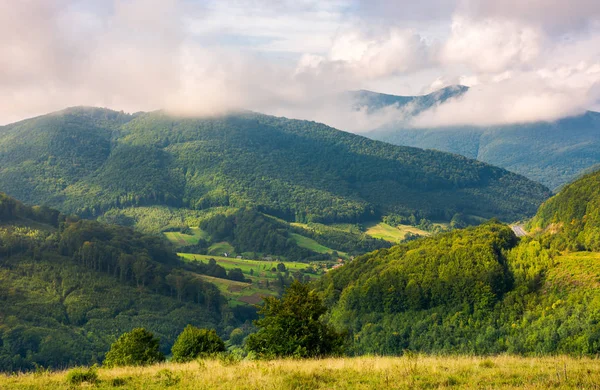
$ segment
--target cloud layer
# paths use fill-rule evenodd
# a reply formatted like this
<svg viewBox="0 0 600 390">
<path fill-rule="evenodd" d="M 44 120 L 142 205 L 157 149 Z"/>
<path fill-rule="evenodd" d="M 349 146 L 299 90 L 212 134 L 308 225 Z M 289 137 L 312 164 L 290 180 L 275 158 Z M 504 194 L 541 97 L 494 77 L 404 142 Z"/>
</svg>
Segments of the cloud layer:
<svg viewBox="0 0 600 390">
<path fill-rule="evenodd" d="M 397 94 L 414 94 L 461 82 L 474 87 L 461 98 L 423 113 L 411 122 L 416 126 L 438 126 L 458 124 L 484 125 L 556 119 L 597 107 L 600 100 L 600 2 L 589 0 L 544 0 L 491 2 L 486 0 L 428 0 L 421 2 L 342 0 L 319 1 L 313 0 L 272 2 L 264 0 L 211 1 L 169 0 L 56 0 L 0 0 L 0 111 L 0 124 L 74 105 L 93 105 L 133 111 L 165 108 L 180 114 L 199 115 L 224 113 L 231 110 L 248 109 L 303 119 L 318 120 L 349 131 L 363 131 L 408 118 L 406 109 L 392 106 L 376 112 L 351 108 L 355 106 L 339 93 L 362 88 Z"/>
</svg>

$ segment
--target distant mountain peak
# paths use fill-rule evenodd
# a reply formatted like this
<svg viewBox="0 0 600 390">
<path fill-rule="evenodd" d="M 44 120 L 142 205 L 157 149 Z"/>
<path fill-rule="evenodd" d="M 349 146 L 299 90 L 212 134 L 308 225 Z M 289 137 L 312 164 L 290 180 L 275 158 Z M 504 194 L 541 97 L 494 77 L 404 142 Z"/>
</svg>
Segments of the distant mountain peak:
<svg viewBox="0 0 600 390">
<path fill-rule="evenodd" d="M 369 90 L 363 89 L 351 91 L 347 92 L 351 95 L 358 96 L 376 97 L 374 96 L 394 98 L 411 99 L 415 99 L 435 96 L 448 98 L 461 95 L 462 94 L 469 90 L 469 87 L 459 84 L 454 85 L 450 85 L 436 90 L 427 94 L 417 95 L 397 95 L 377 92 Z"/>
<path fill-rule="evenodd" d="M 451 85 L 425 95 L 408 96 L 394 95 L 381 93 L 365 90 L 350 91 L 346 94 L 354 100 L 354 108 L 358 108 L 367 107 L 370 112 L 376 111 L 388 106 L 407 107 L 412 104 L 411 114 L 415 115 L 436 105 L 442 104 L 450 99 L 459 97 L 469 90 L 469 87 L 461 85 Z"/>
<path fill-rule="evenodd" d="M 459 84 L 455 85 L 451 85 L 437 90 L 425 96 L 435 96 L 443 100 L 454 97 L 457 97 L 463 94 L 469 90 L 469 87 L 462 85 Z"/>
</svg>

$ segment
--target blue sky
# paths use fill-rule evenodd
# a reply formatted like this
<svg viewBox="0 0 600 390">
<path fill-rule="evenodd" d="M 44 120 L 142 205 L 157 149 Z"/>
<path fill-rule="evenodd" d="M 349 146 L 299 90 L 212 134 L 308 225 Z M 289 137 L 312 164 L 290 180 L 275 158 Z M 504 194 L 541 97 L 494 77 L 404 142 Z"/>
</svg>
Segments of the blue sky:
<svg viewBox="0 0 600 390">
<path fill-rule="evenodd" d="M 429 111 L 414 120 L 414 126 L 435 126 L 449 124 L 471 124 L 480 125 L 551 120 L 597 108 L 600 94 L 600 3 L 596 0 L 500 0 L 439 0 L 407 1 L 374 0 L 330 1 L 303 0 L 289 1 L 255 0 L 217 1 L 180 0 L 0 0 L 0 77 L 0 124 L 74 105 L 93 105 L 133 111 L 165 108 L 179 114 L 212 115 L 242 108 L 291 117 L 318 120 L 350 131 L 363 131 L 406 114 L 390 109 L 375 117 L 347 112 L 348 103 L 333 98 L 341 92 L 354 89 L 366 89 L 395 94 L 423 94 L 454 83 L 473 87 L 462 100 Z"/>
</svg>

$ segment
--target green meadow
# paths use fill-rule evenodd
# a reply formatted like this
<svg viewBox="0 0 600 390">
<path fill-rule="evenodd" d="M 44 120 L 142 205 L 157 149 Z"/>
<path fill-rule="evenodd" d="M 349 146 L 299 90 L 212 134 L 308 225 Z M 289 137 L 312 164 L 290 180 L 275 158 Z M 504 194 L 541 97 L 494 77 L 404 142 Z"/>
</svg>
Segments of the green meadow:
<svg viewBox="0 0 600 390">
<path fill-rule="evenodd" d="M 74 379 L 69 380 L 69 371 L 45 371 L 23 374 L 0 374 L 0 389 L 73 389 L 82 388 L 105 389 L 240 389 L 284 390 L 355 389 L 359 390 L 376 389 L 591 389 L 598 389 L 600 381 L 600 365 L 596 359 L 585 358 L 553 357 L 528 358 L 509 356 L 498 356 L 492 357 L 407 355 L 402 357 L 373 357 L 259 361 L 228 359 L 200 360 L 184 363 L 165 363 L 142 367 L 99 368 L 91 373 L 87 382 L 75 383 Z"/>
<path fill-rule="evenodd" d="M 398 243 L 404 240 L 408 233 L 424 236 L 429 236 L 430 233 L 413 226 L 405 225 L 398 225 L 396 228 L 385 223 L 379 223 L 367 225 L 365 233 L 372 237 L 385 240 L 394 243 Z"/>
<path fill-rule="evenodd" d="M 179 232 L 164 232 L 165 237 L 176 246 L 180 246 L 193 245 L 198 243 L 199 239 L 207 239 L 210 237 L 207 233 L 196 227 L 194 228 L 190 228 L 193 234 L 192 235 Z"/>
<path fill-rule="evenodd" d="M 251 283 L 240 282 L 203 275 L 199 275 L 202 279 L 215 284 L 223 294 L 232 304 L 236 305 L 241 303 L 252 304 L 256 304 L 261 302 L 261 297 L 267 295 L 274 295 L 278 294 L 278 274 L 277 267 L 281 262 L 289 273 L 300 272 L 313 278 L 317 278 L 324 272 L 323 269 L 327 264 L 326 262 L 312 264 L 271 260 L 255 260 L 241 259 L 229 257 L 204 255 L 185 253 L 178 253 L 178 255 L 188 261 L 202 261 L 206 263 L 212 258 L 221 266 L 228 270 L 239 268 L 247 279 L 251 279 Z"/>
<path fill-rule="evenodd" d="M 310 238 L 301 235 L 296 233 L 291 233 L 291 236 L 298 245 L 303 248 L 309 249 L 317 253 L 324 254 L 331 254 L 336 251 L 332 249 L 322 245 Z M 346 253 L 337 251 L 340 256 L 346 256 Z"/>
</svg>

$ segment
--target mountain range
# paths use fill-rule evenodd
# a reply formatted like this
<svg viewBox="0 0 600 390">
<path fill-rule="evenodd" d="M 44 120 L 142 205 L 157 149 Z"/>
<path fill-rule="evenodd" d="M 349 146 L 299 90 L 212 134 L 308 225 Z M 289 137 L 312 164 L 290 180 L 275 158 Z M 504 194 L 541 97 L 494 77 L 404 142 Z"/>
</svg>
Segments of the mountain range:
<svg viewBox="0 0 600 390">
<path fill-rule="evenodd" d="M 392 145 L 340 131 L 318 123 L 280 118 L 247 112 L 212 118 L 180 118 L 161 112 L 129 114 L 94 108 L 73 108 L 63 111 L 0 127 L 0 188 L 24 202 L 51 206 L 65 212 L 87 217 L 97 217 L 112 209 L 157 205 L 205 211 L 217 207 L 254 207 L 260 211 L 292 222 L 351 223 L 378 220 L 387 214 L 448 221 L 457 213 L 485 219 L 495 217 L 508 221 L 532 215 L 538 206 L 549 194 L 546 188 L 520 176 L 478 161 L 447 153 Z"/>
<path fill-rule="evenodd" d="M 78 107 L 0 127 L 0 187 L 36 206 L 30 206 L 0 193 L 0 370 L 31 370 L 37 366 L 60 367 L 101 362 L 110 343 L 132 327 L 143 326 L 161 337 L 160 349 L 167 353 L 177 334 L 187 323 L 217 329 L 222 336 L 249 334 L 255 311 L 234 296 L 247 289 L 250 294 L 278 294 L 293 280 L 311 281 L 328 308 L 324 320 L 348 333 L 349 353 L 397 354 L 407 350 L 437 353 L 596 354 L 600 348 L 597 304 L 598 222 L 598 173 L 587 174 L 551 198 L 549 189 L 522 176 L 457 154 L 386 144 L 315 123 L 245 112 L 212 118 L 182 118 L 159 112 L 129 114 L 103 109 Z M 367 236 L 362 225 L 385 220 L 393 231 L 399 223 L 416 223 L 418 218 L 449 222 L 457 229 L 464 221 L 482 224 L 396 245 Z M 534 216 L 527 226 L 535 235 L 518 239 L 510 228 L 492 217 L 510 221 Z M 140 232 L 178 234 L 180 257 L 163 236 Z M 272 262 L 272 255 L 309 263 L 289 272 L 294 263 Z M 226 252 L 218 261 L 205 254 L 210 246 Z M 324 262 L 331 266 L 334 258 L 336 267 L 326 273 L 317 269 Z M 227 252 L 265 261 L 232 259 Z"/>
<path fill-rule="evenodd" d="M 574 179 L 586 169 L 600 163 L 600 113 L 589 111 L 581 115 L 565 118 L 551 122 L 540 122 L 491 126 L 460 126 L 433 128 L 412 128 L 404 122 L 398 122 L 364 133 L 367 137 L 395 144 L 451 152 L 492 164 L 523 175 L 552 189 L 556 189 Z M 357 97 L 357 101 L 374 111 L 390 106 L 405 107 L 411 105 L 411 115 L 415 115 L 432 107 L 443 104 L 449 99 L 460 99 L 469 89 L 463 86 L 453 86 L 425 96 L 399 96 L 362 92 Z"/>
</svg>

